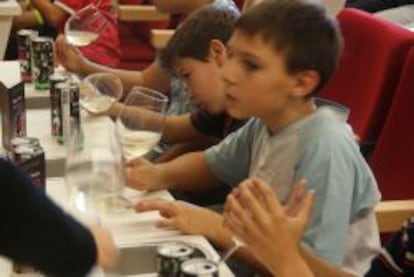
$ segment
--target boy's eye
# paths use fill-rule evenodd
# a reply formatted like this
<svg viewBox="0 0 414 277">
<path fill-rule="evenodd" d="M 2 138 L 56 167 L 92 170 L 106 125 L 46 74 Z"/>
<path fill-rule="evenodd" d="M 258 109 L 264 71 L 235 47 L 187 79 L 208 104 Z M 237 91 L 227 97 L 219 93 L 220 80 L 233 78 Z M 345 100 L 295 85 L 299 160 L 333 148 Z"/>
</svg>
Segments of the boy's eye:
<svg viewBox="0 0 414 277">
<path fill-rule="evenodd" d="M 244 60 L 242 61 L 243 67 L 246 69 L 244 70 L 251 71 L 255 71 L 259 69 L 259 65 L 256 63 L 248 60 Z"/>
<path fill-rule="evenodd" d="M 182 79 L 187 80 L 191 78 L 191 74 L 189 73 L 182 73 L 181 76 Z"/>
</svg>

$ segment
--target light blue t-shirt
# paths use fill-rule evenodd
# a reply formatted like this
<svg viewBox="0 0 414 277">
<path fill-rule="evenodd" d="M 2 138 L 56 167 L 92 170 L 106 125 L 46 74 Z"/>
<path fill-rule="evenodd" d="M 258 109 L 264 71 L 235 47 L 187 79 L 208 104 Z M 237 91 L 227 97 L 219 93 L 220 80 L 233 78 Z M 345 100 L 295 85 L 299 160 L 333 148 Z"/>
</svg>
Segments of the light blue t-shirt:
<svg viewBox="0 0 414 277">
<path fill-rule="evenodd" d="M 214 174 L 224 183 L 235 186 L 248 177 L 259 177 L 272 186 L 282 203 L 286 202 L 296 181 L 304 177 L 308 182 L 307 189 L 316 191 L 312 218 L 302 241 L 321 257 L 335 264 L 342 265 L 350 271 L 361 273 L 369 267 L 369 261 L 379 247 L 378 232 L 374 217 L 373 208 L 380 198 L 375 179 L 360 152 L 358 146 L 354 140 L 352 131 L 346 123 L 346 114 L 338 112 L 338 107 L 330 105 L 320 105 L 313 114 L 294 123 L 275 133 L 271 133 L 260 120 L 254 118 L 238 131 L 229 136 L 219 144 L 205 151 L 206 162 Z M 348 262 L 347 254 L 358 255 L 358 261 Z M 357 226 L 363 230 L 362 234 L 352 230 L 352 226 Z M 346 243 L 355 245 L 347 246 Z"/>
</svg>

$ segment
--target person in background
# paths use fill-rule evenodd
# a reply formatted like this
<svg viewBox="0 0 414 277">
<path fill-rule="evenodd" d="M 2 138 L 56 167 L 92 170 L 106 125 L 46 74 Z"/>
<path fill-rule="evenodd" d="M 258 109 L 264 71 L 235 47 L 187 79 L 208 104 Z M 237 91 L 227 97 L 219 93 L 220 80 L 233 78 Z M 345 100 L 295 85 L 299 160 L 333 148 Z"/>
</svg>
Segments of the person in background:
<svg viewBox="0 0 414 277">
<path fill-rule="evenodd" d="M 55 0 L 53 3 L 48 0 L 31 0 L 33 5 L 41 14 L 46 23 L 58 30 L 60 34 L 64 34 L 64 25 L 69 17 L 89 5 L 98 5 L 97 7 L 106 19 L 108 22 L 99 35 L 96 41 L 92 42 L 91 45 L 86 46 L 79 49 L 83 56 L 92 62 L 98 63 L 110 67 L 116 67 L 119 61 L 119 45 L 117 19 L 115 17 L 112 10 L 111 0 Z"/>
<path fill-rule="evenodd" d="M 0 194 L 2 198 L 0 202 L 0 217 L 2 221 L 0 231 L 0 254 L 18 263 L 31 266 L 48 275 L 55 276 L 85 276 L 95 264 L 105 269 L 113 268 L 117 261 L 118 253 L 110 234 L 107 230 L 98 225 L 91 225 L 87 229 L 65 213 L 48 198 L 45 193 L 33 185 L 28 175 L 17 168 L 4 158 L 0 158 Z"/>
<path fill-rule="evenodd" d="M 185 99 L 185 93 L 184 88 L 180 80 L 171 76 L 168 71 L 164 70 L 157 59 L 143 71 L 133 71 L 129 70 L 115 69 L 105 66 L 99 65 L 85 59 L 83 55 L 74 47 L 70 45 L 61 37 L 57 41 L 57 54 L 58 62 L 68 70 L 74 72 L 86 75 L 99 72 L 105 72 L 114 74 L 122 80 L 125 94 L 127 94 L 133 86 L 142 86 L 154 89 L 170 96 L 171 105 L 170 103 L 169 114 L 175 115 L 184 113 L 190 111 L 182 103 Z M 227 1 L 223 3 L 223 0 L 217 0 L 210 3 L 214 7 L 232 12 L 238 15 L 239 13 L 235 6 L 227 4 Z M 194 8 L 203 6 L 205 1 L 197 1 L 197 5 Z M 175 1 L 168 1 L 172 3 Z"/>
<path fill-rule="evenodd" d="M 33 29 L 39 32 L 39 36 L 44 36 L 51 37 L 55 39 L 57 35 L 57 30 L 47 24 L 39 10 L 33 7 L 30 0 L 26 1 L 19 1 L 20 6 L 22 10 L 22 14 L 13 18 L 12 26 L 12 30 L 10 34 L 6 51 L 5 56 L 5 60 L 16 60 L 18 57 L 17 32 L 22 29 Z"/>
</svg>

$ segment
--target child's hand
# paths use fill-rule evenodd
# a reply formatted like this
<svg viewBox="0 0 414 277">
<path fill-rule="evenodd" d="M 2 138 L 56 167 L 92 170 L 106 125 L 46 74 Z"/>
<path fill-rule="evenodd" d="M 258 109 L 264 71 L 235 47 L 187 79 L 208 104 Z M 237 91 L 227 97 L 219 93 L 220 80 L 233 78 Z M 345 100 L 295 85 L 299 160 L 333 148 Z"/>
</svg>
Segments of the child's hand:
<svg viewBox="0 0 414 277">
<path fill-rule="evenodd" d="M 214 226 L 221 226 L 222 222 L 222 218 L 219 214 L 204 208 L 180 201 L 169 201 L 157 199 L 153 200 L 146 200 L 136 203 L 135 210 L 139 212 L 157 210 L 164 219 L 157 224 L 158 227 L 165 228 L 173 228 L 187 234 L 192 234 L 203 235 L 210 238 L 210 233 L 214 232 Z"/>
<path fill-rule="evenodd" d="M 304 194 L 304 181 L 300 181 L 296 186 L 288 203 L 284 208 L 281 204 L 272 189 L 262 181 L 255 179 L 249 179 L 245 181 L 228 196 L 225 209 L 224 220 L 225 224 L 234 234 L 245 242 L 254 255 L 258 257 L 263 263 L 268 265 L 274 263 L 274 259 L 283 259 L 282 255 L 292 252 L 299 253 L 298 246 L 310 217 L 313 200 L 313 193 L 308 192 Z M 285 248 L 285 252 L 280 250 Z"/>
<path fill-rule="evenodd" d="M 67 42 L 63 34 L 61 34 L 56 38 L 55 43 L 54 51 L 55 61 L 60 64 L 68 70 L 73 72 L 80 73 L 82 72 L 83 64 L 85 63 L 85 59 L 77 48 Z"/>
<path fill-rule="evenodd" d="M 127 162 L 125 167 L 127 185 L 132 188 L 139 190 L 155 191 L 156 190 L 165 189 L 162 184 L 163 184 L 161 177 L 161 173 L 157 166 L 146 160 L 142 158 L 138 158 Z"/>
</svg>

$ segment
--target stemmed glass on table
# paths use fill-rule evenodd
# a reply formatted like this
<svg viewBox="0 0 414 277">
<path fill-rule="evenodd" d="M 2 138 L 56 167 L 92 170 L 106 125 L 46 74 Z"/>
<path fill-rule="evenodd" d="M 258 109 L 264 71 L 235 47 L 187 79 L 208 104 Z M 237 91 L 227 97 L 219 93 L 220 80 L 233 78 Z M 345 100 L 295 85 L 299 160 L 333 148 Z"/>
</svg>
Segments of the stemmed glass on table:
<svg viewBox="0 0 414 277">
<path fill-rule="evenodd" d="M 116 123 L 116 132 L 119 139 L 123 155 L 126 161 L 141 157 L 151 150 L 160 141 L 165 125 L 165 114 L 168 102 L 168 98 L 161 93 L 148 88 L 136 86 L 130 92 L 125 100 L 121 111 L 118 116 Z"/>
</svg>

